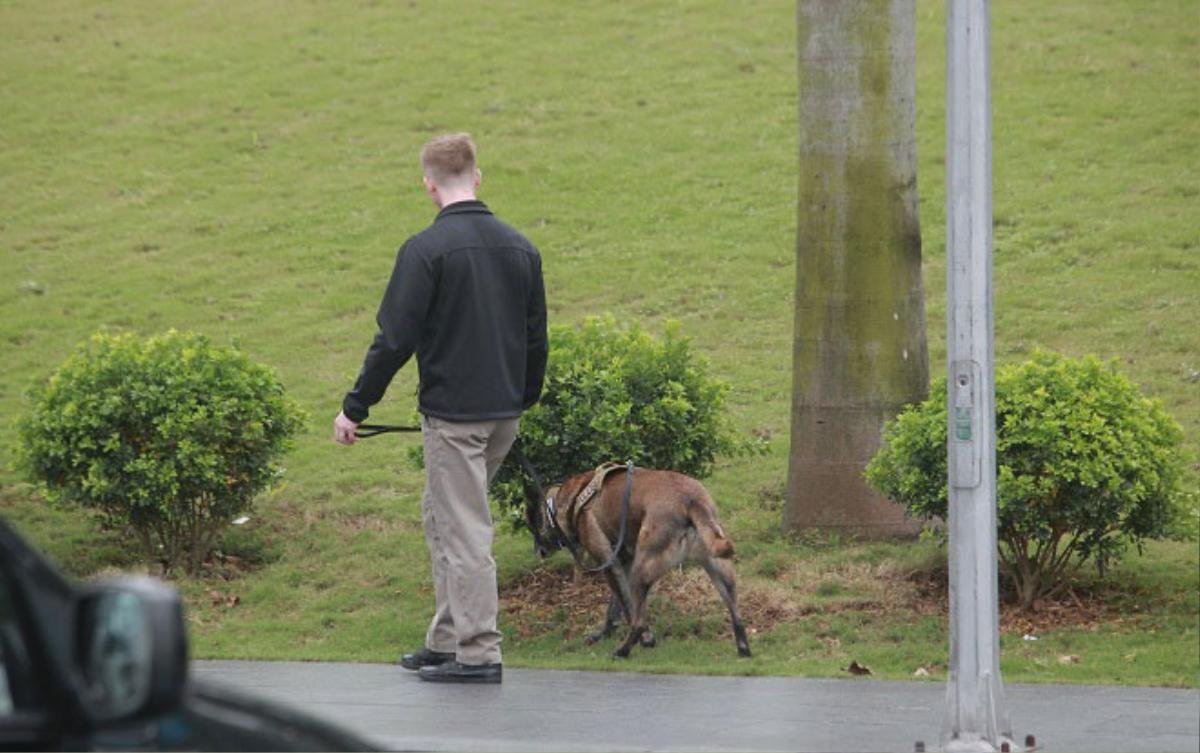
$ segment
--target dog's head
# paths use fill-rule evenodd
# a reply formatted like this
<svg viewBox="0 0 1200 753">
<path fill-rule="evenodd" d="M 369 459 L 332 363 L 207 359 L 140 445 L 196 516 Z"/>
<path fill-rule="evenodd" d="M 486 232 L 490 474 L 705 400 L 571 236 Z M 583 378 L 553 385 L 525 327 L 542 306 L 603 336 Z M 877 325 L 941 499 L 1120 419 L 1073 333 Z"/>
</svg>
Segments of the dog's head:
<svg viewBox="0 0 1200 753">
<path fill-rule="evenodd" d="M 555 485 L 538 489 L 532 485 L 527 484 L 525 490 L 526 503 L 525 514 L 526 523 L 534 539 L 534 550 L 539 558 L 544 558 L 562 548 L 563 544 L 553 520 L 553 500 L 560 487 Z"/>
</svg>

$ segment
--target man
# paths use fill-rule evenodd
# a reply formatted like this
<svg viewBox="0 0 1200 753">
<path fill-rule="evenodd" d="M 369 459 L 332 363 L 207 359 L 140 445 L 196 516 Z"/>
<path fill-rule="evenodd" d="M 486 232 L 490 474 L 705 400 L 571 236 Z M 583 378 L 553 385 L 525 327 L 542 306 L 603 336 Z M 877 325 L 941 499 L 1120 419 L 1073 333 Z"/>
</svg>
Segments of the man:
<svg viewBox="0 0 1200 753">
<path fill-rule="evenodd" d="M 427 479 L 423 503 L 424 529 L 432 560 L 436 609 L 422 649 L 402 657 L 401 664 L 429 682 L 501 682 L 500 634 L 497 630 L 498 597 L 494 562 L 491 555 L 493 529 L 486 489 L 516 438 L 519 418 L 541 395 L 548 349 L 544 287 L 539 253 L 523 235 L 497 219 L 475 195 L 482 177 L 475 164 L 475 147 L 468 134 L 450 134 L 430 141 L 420 154 L 426 192 L 440 211 L 432 225 L 403 244 L 377 315 L 378 329 L 353 389 L 344 398 L 342 410 L 333 423 L 336 442 L 354 444 L 356 427 L 383 395 L 394 374 L 416 352 L 419 375 L 419 404 Z"/>
</svg>

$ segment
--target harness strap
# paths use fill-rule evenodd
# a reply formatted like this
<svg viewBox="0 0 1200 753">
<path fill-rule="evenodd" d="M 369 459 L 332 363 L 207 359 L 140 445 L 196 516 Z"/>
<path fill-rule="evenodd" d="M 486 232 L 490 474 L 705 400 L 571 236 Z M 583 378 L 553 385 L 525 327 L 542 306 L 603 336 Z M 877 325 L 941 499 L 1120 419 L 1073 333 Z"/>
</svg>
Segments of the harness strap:
<svg viewBox="0 0 1200 753">
<path fill-rule="evenodd" d="M 575 506 L 573 512 L 572 525 L 577 520 L 579 516 L 593 500 L 609 474 L 624 467 L 617 463 L 608 462 L 597 467 L 593 473 L 593 477 L 581 492 L 575 497 Z"/>
<path fill-rule="evenodd" d="M 548 502 L 547 509 L 552 529 L 569 551 L 577 565 L 582 569 L 589 570 L 585 565 L 576 540 L 572 537 L 558 525 L 555 515 L 555 511 L 552 497 Z"/>
<path fill-rule="evenodd" d="M 626 478 L 623 492 L 621 513 L 618 539 L 612 550 L 611 554 L 606 562 L 594 569 L 594 571 L 601 571 L 610 568 L 616 562 L 625 540 L 631 496 L 634 468 L 633 461 L 629 461 L 626 466 Z"/>
<path fill-rule="evenodd" d="M 548 521 L 551 531 L 560 543 L 566 546 L 578 566 L 582 569 L 586 569 L 576 542 L 557 522 L 557 511 L 554 498 L 549 496 L 545 500 L 543 514 Z M 568 516 L 574 511 L 570 508 L 574 503 L 574 499 L 568 507 Z"/>
<path fill-rule="evenodd" d="M 578 550 L 578 543 L 569 535 L 559 528 L 559 532 L 578 566 L 586 572 L 599 572 L 609 569 L 615 564 L 624 545 L 626 535 L 634 472 L 635 466 L 631 460 L 624 467 L 626 478 L 623 492 L 618 539 L 606 561 L 596 567 L 586 567 Z M 619 464 L 607 463 L 598 468 L 596 473 L 589 485 L 573 501 L 569 517 L 572 522 L 572 527 L 578 530 L 576 522 L 586 506 L 592 501 L 607 476 L 611 473 L 622 468 Z M 558 528 L 556 521 L 553 525 Z"/>
</svg>

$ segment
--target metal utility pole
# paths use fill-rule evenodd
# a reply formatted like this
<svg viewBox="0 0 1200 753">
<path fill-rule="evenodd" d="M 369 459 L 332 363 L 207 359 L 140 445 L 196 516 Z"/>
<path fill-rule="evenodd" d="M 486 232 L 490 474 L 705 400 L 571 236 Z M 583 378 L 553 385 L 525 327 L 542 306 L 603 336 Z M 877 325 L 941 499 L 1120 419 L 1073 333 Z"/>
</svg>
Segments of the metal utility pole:
<svg viewBox="0 0 1200 753">
<path fill-rule="evenodd" d="M 950 649 L 946 715 L 943 731 L 943 748 L 948 751 L 995 751 L 1013 742 L 999 665 L 994 370 L 992 274 L 992 179 L 988 0 L 947 0 L 947 229 L 948 403 Z"/>
</svg>

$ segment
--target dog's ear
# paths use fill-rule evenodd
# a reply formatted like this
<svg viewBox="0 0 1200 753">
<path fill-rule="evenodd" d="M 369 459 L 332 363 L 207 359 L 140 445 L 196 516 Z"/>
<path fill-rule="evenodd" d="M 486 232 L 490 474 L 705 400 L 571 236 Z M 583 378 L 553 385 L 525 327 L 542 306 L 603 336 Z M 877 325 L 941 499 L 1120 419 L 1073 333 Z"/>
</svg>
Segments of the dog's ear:
<svg viewBox="0 0 1200 753">
<path fill-rule="evenodd" d="M 544 512 L 542 508 L 542 500 L 539 494 L 535 492 L 532 483 L 525 486 L 526 498 L 525 518 L 527 527 L 533 538 L 534 552 L 541 560 L 549 553 L 550 547 L 542 537 L 542 532 L 544 528 Z"/>
<path fill-rule="evenodd" d="M 594 473 L 590 472 L 571 477 L 564 481 L 554 495 L 556 502 L 556 507 L 561 510 L 565 509 L 579 494 L 590 481 Z"/>
<path fill-rule="evenodd" d="M 576 486 L 576 478 L 572 477 L 563 481 L 556 490 L 553 496 L 555 500 L 556 509 L 564 509 L 570 502 L 575 492 L 582 487 Z"/>
</svg>

